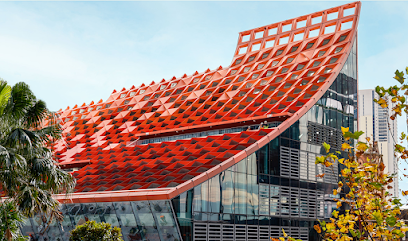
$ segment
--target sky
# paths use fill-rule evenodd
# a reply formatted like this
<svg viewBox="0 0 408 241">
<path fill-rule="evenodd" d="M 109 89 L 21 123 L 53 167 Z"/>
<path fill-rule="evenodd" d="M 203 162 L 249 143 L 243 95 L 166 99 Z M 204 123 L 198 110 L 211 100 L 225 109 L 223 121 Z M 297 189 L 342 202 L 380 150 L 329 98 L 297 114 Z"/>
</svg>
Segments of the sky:
<svg viewBox="0 0 408 241">
<path fill-rule="evenodd" d="M 231 62 L 237 41 L 239 32 L 322 10 L 347 3 L 343 1 L 289 2 L 272 1 L 252 2 L 230 2 L 0 2 L 0 77 L 12 84 L 22 81 L 28 83 L 38 98 L 43 99 L 51 110 L 57 111 L 61 108 L 107 99 L 114 89 L 118 90 L 171 78 L 215 68 L 221 66 L 228 66 Z M 379 85 L 389 86 L 397 83 L 392 78 L 396 69 L 404 69 L 408 64 L 408 13 L 408 2 L 377 1 L 375 2 L 363 1 L 358 29 L 358 49 L 359 89 L 372 89 Z M 407 132 L 405 122 L 400 117 L 399 130 Z M 400 187 L 408 190 L 408 181 L 400 181 Z M 408 166 L 403 164 L 400 171 Z"/>
</svg>

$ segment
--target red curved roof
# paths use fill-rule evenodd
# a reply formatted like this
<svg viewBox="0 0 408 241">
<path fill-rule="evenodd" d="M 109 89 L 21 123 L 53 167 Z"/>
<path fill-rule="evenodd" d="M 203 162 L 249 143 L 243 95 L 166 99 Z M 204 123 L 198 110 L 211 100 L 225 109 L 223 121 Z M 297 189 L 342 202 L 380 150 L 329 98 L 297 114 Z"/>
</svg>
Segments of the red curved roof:
<svg viewBox="0 0 408 241">
<path fill-rule="evenodd" d="M 334 81 L 346 60 L 355 38 L 360 8 L 359 1 L 240 33 L 236 50 L 230 66 L 170 79 L 113 92 L 107 100 L 58 111 L 66 139 L 55 146 L 61 166 L 81 168 L 72 174 L 77 178 L 77 187 L 72 201 L 77 202 L 161 199 L 169 199 L 210 178 L 251 154 L 277 136 L 311 108 Z M 165 141 L 160 138 L 240 127 L 240 131 L 216 135 L 208 133 L 202 137 Z M 264 121 L 282 121 L 277 128 L 246 131 L 246 126 L 260 123 Z M 155 143 L 146 143 L 154 137 Z"/>
</svg>

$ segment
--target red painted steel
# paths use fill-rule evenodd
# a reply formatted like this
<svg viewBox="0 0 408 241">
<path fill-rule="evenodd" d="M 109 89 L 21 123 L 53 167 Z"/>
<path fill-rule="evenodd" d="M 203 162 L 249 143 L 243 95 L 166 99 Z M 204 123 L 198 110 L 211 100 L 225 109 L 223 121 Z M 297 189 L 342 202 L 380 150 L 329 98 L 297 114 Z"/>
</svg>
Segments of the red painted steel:
<svg viewBox="0 0 408 241">
<path fill-rule="evenodd" d="M 355 40 L 361 2 L 356 2 L 247 31 L 241 32 L 231 66 L 193 74 L 140 86 L 113 92 L 107 101 L 76 106 L 57 112 L 64 128 L 65 140 L 55 145 L 61 166 L 81 168 L 73 173 L 78 182 L 75 193 L 67 201 L 65 196 L 56 196 L 63 202 L 102 202 L 169 199 L 205 181 L 243 159 L 276 137 L 309 110 L 330 86 L 343 66 Z M 244 131 L 235 133 L 140 145 L 138 140 L 156 137 L 182 134 L 200 131 L 249 125 L 266 121 L 280 120 L 284 122 L 276 128 Z M 354 8 L 354 12 L 345 17 L 345 10 Z M 315 24 L 315 18 L 322 20 Z M 350 28 L 343 28 L 351 22 Z"/>
</svg>

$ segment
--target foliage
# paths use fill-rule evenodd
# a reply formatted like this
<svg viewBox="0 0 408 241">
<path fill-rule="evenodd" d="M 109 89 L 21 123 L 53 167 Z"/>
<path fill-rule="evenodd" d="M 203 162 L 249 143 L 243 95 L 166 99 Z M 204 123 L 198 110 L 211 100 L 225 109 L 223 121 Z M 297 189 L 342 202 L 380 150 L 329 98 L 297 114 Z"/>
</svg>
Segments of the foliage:
<svg viewBox="0 0 408 241">
<path fill-rule="evenodd" d="M 98 223 L 94 221 L 89 221 L 81 225 L 78 225 L 75 229 L 71 231 L 70 241 L 92 241 L 96 240 L 101 241 L 123 241 L 121 231 L 121 229 L 117 227 L 112 228 L 111 224 L 102 222 L 103 223 Z"/>
<path fill-rule="evenodd" d="M 38 100 L 27 84 L 23 83 L 18 83 L 11 87 L 4 80 L 0 79 L 0 186 L 3 195 L 7 196 L 11 202 L 15 203 L 19 211 L 26 216 L 31 216 L 36 213 L 40 214 L 44 222 L 50 223 L 54 217 L 61 218 L 60 212 L 58 210 L 59 203 L 51 195 L 61 193 L 68 193 L 72 191 L 75 185 L 75 180 L 72 175 L 59 168 L 55 159 L 53 151 L 51 147 L 53 142 L 61 138 L 62 128 L 56 121 L 56 116 L 48 110 L 44 101 Z M 48 222 L 46 216 L 50 217 Z"/>
<path fill-rule="evenodd" d="M 379 97 L 379 98 L 375 100 L 382 108 L 388 108 L 388 100 L 390 99 L 392 103 L 391 110 L 392 108 L 392 114 L 390 117 L 393 121 L 397 116 L 401 116 L 403 112 L 408 114 L 408 104 L 406 100 L 406 96 L 408 95 L 408 82 L 407 82 L 403 71 L 396 70 L 394 78 L 398 81 L 399 85 L 395 85 L 388 88 L 377 86 L 375 90 Z M 408 141 L 408 137 L 406 133 L 402 132 L 399 138 L 400 142 L 395 144 L 395 152 L 398 153 L 400 159 L 407 161 L 408 157 L 408 150 L 402 145 L 403 141 Z M 402 193 L 404 196 L 408 194 L 408 190 Z M 408 76 L 408 67 L 406 67 L 405 72 Z M 408 175 L 402 174 L 406 177 Z M 398 142 L 395 139 L 394 142 Z M 408 125 L 408 118 L 407 123 Z"/>
<path fill-rule="evenodd" d="M 0 241 L 12 240 L 15 241 L 21 241 L 26 240 L 26 238 L 22 236 L 21 232 L 20 231 L 20 223 L 22 222 L 23 218 L 21 214 L 18 210 L 13 202 L 8 201 L 4 201 L 4 202 L 0 204 Z"/>
<path fill-rule="evenodd" d="M 339 152 L 335 153 L 330 153 L 330 145 L 323 143 L 328 155 L 316 158 L 316 164 L 323 165 L 327 167 L 331 166 L 338 162 L 345 166 L 341 170 L 341 179 L 338 184 L 338 188 L 333 190 L 333 195 L 341 195 L 342 197 L 336 200 L 338 210 L 343 206 L 345 211 L 341 213 L 335 209 L 332 213 L 332 216 L 329 221 L 319 220 L 320 225 L 315 225 L 314 228 L 323 240 L 400 240 L 408 229 L 405 223 L 399 219 L 400 209 L 402 205 L 399 199 L 392 198 L 387 190 L 393 188 L 389 185 L 393 182 L 394 174 L 383 173 L 385 167 L 382 161 L 382 157 L 379 153 L 376 144 L 371 141 L 369 137 L 366 142 L 358 142 L 354 147 L 349 144 L 350 140 L 358 139 L 362 132 L 351 133 L 348 128 L 341 128 L 346 141 L 342 146 L 342 150 L 348 152 L 348 159 L 338 157 Z M 281 238 L 282 241 L 287 240 L 295 240 L 285 234 L 285 238 Z"/>
<path fill-rule="evenodd" d="M 341 128 L 346 142 L 342 144 L 342 150 L 348 153 L 348 158 L 338 158 L 340 152 L 330 153 L 330 146 L 324 142 L 323 146 L 327 152 L 326 156 L 316 157 L 316 164 L 323 165 L 329 167 L 338 162 L 344 165 L 341 171 L 338 188 L 333 190 L 333 195 L 340 195 L 340 199 L 335 199 L 338 208 L 332 212 L 332 217 L 328 220 L 319 220 L 319 224 L 313 227 L 323 240 L 401 240 L 408 230 L 407 226 L 401 218 L 401 199 L 393 198 L 387 190 L 392 188 L 391 184 L 397 175 L 384 173 L 385 167 L 376 142 L 371 141 L 368 137 L 365 142 L 357 141 L 364 132 L 357 132 L 351 133 L 348 128 Z M 387 88 L 375 87 L 380 99 L 373 100 L 383 108 L 388 108 L 388 97 L 392 103 L 392 113 L 390 117 L 393 121 L 403 111 L 408 114 L 408 106 L 404 95 L 408 95 L 408 85 L 405 81 L 404 73 L 397 70 L 394 78 L 401 84 Z M 402 141 L 407 141 L 408 137 L 405 133 L 401 133 L 400 142 L 395 144 L 395 152 L 402 159 L 408 159 L 408 151 L 402 145 Z M 280 241 L 291 240 L 296 240 L 284 233 L 284 237 L 280 237 Z M 356 140 L 357 144 L 353 145 L 351 140 Z M 407 195 L 408 191 L 403 191 L 402 195 Z M 408 66 L 405 73 L 408 74 Z"/>
</svg>

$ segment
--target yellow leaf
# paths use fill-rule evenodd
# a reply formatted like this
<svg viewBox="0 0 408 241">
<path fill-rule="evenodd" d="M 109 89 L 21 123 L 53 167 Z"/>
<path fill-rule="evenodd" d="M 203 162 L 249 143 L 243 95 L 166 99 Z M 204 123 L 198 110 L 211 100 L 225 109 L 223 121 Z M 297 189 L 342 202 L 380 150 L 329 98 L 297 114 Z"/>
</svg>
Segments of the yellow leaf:
<svg viewBox="0 0 408 241">
<path fill-rule="evenodd" d="M 350 149 L 352 147 L 347 143 L 343 143 L 342 146 L 342 150 Z"/>
<path fill-rule="evenodd" d="M 333 223 L 327 223 L 326 226 L 327 230 L 330 231 L 335 229 L 335 224 Z"/>
<path fill-rule="evenodd" d="M 288 236 L 285 232 L 283 228 L 282 227 L 282 231 L 285 238 L 286 237 Z"/>
<path fill-rule="evenodd" d="M 335 218 L 339 218 L 338 217 L 339 212 L 335 210 L 332 212 L 332 214 Z"/>
<path fill-rule="evenodd" d="M 342 204 L 339 200 L 337 203 L 337 208 L 339 208 L 343 205 Z"/>
<path fill-rule="evenodd" d="M 337 190 L 335 188 L 333 191 L 333 195 L 337 195 Z"/>
<path fill-rule="evenodd" d="M 366 143 L 359 142 L 357 145 L 357 149 L 360 151 L 365 151 L 368 147 Z"/>
<path fill-rule="evenodd" d="M 341 127 L 341 130 L 343 135 L 348 132 L 349 132 L 349 127 L 345 128 L 346 127 Z"/>
<path fill-rule="evenodd" d="M 316 233 L 321 233 L 321 229 L 319 225 L 315 224 L 317 225 L 314 225 L 314 229 L 318 232 Z"/>
<path fill-rule="evenodd" d="M 343 226 L 340 230 L 341 233 L 348 233 L 348 229 L 347 228 Z"/>
<path fill-rule="evenodd" d="M 284 241 L 286 240 L 282 237 L 278 238 L 282 241 Z"/>
</svg>

